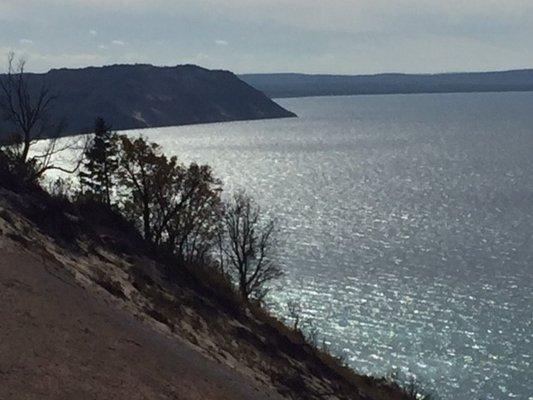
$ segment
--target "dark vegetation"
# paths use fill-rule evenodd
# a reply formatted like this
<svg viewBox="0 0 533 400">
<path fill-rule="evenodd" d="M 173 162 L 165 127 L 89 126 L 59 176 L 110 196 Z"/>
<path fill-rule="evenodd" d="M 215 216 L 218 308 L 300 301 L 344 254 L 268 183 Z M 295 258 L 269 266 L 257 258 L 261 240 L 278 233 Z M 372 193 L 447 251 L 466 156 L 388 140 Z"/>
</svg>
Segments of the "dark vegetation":
<svg viewBox="0 0 533 400">
<path fill-rule="evenodd" d="M 118 130 L 241 120 L 292 117 L 296 115 L 281 107 L 256 89 L 250 86 L 228 71 L 214 71 L 191 65 L 168 67 L 158 67 L 150 65 L 114 65 L 102 67 L 92 67 L 81 69 L 62 69 L 52 70 L 44 74 L 24 73 L 24 81 L 31 92 L 38 93 L 44 81 L 46 88 L 53 88 L 53 92 L 46 90 L 57 98 L 49 106 L 50 121 L 63 121 L 60 132 L 61 136 L 93 132 L 95 115 L 113 123 L 113 127 Z M 13 127 L 12 121 L 0 121 L 0 136 L 9 134 Z M 58 133 L 49 129 L 42 133 L 48 137 L 56 137 Z"/>
<path fill-rule="evenodd" d="M 207 165 L 183 165 L 174 157 L 166 157 L 159 146 L 141 137 L 134 139 L 117 135 L 103 119 L 99 118 L 95 122 L 94 134 L 83 149 L 77 172 L 79 185 L 59 178 L 46 191 L 42 186 L 42 164 L 38 163 L 39 155 L 29 156 L 33 141 L 6 141 L 0 147 L 0 191 L 14 209 L 62 247 L 82 256 L 95 256 L 106 262 L 112 262 L 100 249 L 105 249 L 132 264 L 129 274 L 132 286 L 151 303 L 143 306 L 145 314 L 176 332 L 182 334 L 194 343 L 197 339 L 179 326 L 186 316 L 183 309 L 193 307 L 213 331 L 232 338 L 231 344 L 218 343 L 230 353 L 236 343 L 242 353 L 261 354 L 272 383 L 281 393 L 296 399 L 326 398 L 333 395 L 346 399 L 430 399 L 429 395 L 420 391 L 413 380 L 405 390 L 394 380 L 359 376 L 340 359 L 330 354 L 325 346 L 319 346 L 317 330 L 311 329 L 304 333 L 299 307 L 296 303 L 289 304 L 289 316 L 293 321 L 291 328 L 269 313 L 262 302 L 271 281 L 280 277 L 283 271 L 275 261 L 276 234 L 275 223 L 264 216 L 253 200 L 243 192 L 237 193 L 226 202 L 221 199 L 222 185 Z M 131 300 L 120 282 L 100 268 L 93 272 L 95 282 L 111 295 L 125 301 Z M 163 279 L 158 279 L 139 265 L 148 261 L 154 262 Z M 19 95 L 28 101 L 28 109 L 34 109 L 36 102 L 24 85 Z M 14 239 L 26 246 L 30 245 L 24 231 Z M 223 321 L 229 318 L 237 320 L 243 326 L 231 326 Z M 17 113 L 4 109 L 4 118 L 12 117 Z M 193 320 L 194 329 L 201 330 L 201 322 Z M 24 78 L 22 67 L 19 72 L 19 80 Z M 11 216 L 7 214 L 1 217 L 9 222 Z M 252 366 L 258 359 L 250 356 Z M 324 384 L 312 383 L 317 378 Z"/>
<path fill-rule="evenodd" d="M 352 76 L 348 75 L 313 75 L 284 73 L 276 74 L 255 74 L 241 75 L 240 78 L 257 89 L 262 91 L 272 98 L 279 98 L 317 96 L 349 95 L 390 94 L 475 92 L 529 91 L 533 91 L 533 70 L 517 70 L 513 71 L 474 73 L 420 74 L 385 74 Z"/>
</svg>

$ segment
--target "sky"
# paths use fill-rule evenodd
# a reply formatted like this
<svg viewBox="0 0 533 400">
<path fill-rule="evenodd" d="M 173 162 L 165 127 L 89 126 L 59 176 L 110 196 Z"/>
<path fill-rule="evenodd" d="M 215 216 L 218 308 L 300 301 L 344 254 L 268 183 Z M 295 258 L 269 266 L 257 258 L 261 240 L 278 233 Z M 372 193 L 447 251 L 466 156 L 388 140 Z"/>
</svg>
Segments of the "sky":
<svg viewBox="0 0 533 400">
<path fill-rule="evenodd" d="M 353 74 L 389 72 L 425 73 L 498 70 L 533 68 L 533 0 L 234 0 L 0 0 L 0 62 L 12 50 L 27 60 L 28 70 L 42 72 L 53 68 L 126 63 L 148 63 L 156 65 L 196 64 L 209 68 L 226 69 L 239 73 L 268 72 L 291 72 Z"/>
</svg>

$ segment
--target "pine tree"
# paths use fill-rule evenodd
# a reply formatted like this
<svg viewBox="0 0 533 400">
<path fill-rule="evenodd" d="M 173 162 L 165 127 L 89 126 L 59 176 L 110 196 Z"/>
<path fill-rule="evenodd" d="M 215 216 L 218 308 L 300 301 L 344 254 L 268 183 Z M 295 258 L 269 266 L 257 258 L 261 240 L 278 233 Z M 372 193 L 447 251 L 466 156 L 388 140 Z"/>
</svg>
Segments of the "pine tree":
<svg viewBox="0 0 533 400">
<path fill-rule="evenodd" d="M 80 175 L 80 181 L 86 193 L 94 197 L 95 200 L 103 202 L 110 205 L 115 177 L 118 166 L 119 145 L 117 134 L 111 131 L 111 127 L 101 118 L 97 118 L 95 122 L 95 129 L 94 136 L 84 155 L 85 160 Z"/>
</svg>

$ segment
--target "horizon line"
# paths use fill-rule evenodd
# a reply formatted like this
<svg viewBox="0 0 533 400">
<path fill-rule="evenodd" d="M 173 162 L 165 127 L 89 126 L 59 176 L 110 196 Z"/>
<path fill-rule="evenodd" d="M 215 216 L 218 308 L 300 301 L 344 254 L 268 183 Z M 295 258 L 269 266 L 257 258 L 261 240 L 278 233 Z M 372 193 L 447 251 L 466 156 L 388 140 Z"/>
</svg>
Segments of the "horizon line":
<svg viewBox="0 0 533 400">
<path fill-rule="evenodd" d="M 501 73 L 520 72 L 533 71 L 533 66 L 518 68 L 501 69 L 473 70 L 467 71 L 463 70 L 436 72 L 400 72 L 396 71 L 386 72 L 350 73 L 320 72 L 297 72 L 293 71 L 277 72 L 237 72 L 224 68 L 209 68 L 198 64 L 188 63 L 169 65 L 162 65 L 140 62 L 138 63 L 117 63 L 98 65 L 91 65 L 76 67 L 56 67 L 48 69 L 46 72 L 38 72 L 28 71 L 25 73 L 34 74 L 46 74 L 52 71 L 65 70 L 80 70 L 92 68 L 103 68 L 123 66 L 149 66 L 159 68 L 173 68 L 187 66 L 192 66 L 215 71 L 226 71 L 231 72 L 238 76 L 255 75 L 295 75 L 318 76 L 335 76 L 344 77 L 367 76 L 396 75 L 417 75 L 428 76 L 443 75 L 466 74 L 480 74 Z"/>
</svg>

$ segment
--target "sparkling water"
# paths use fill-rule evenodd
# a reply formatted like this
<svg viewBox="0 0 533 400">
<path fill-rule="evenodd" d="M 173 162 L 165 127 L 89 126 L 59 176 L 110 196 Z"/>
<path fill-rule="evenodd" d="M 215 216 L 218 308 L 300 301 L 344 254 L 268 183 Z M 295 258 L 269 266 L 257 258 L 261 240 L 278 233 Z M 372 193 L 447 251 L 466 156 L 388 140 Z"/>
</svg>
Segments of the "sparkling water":
<svg viewBox="0 0 533 400">
<path fill-rule="evenodd" d="M 243 122 L 143 130 L 142 134 L 162 145 L 165 153 L 178 155 L 184 162 L 210 163 L 229 191 L 241 186 L 254 195 L 265 211 L 278 218 L 283 242 L 278 258 L 288 273 L 273 294 L 274 307 L 280 315 L 287 314 L 287 301 L 299 301 L 304 319 L 311 321 L 334 352 L 344 357 L 351 366 L 362 373 L 383 376 L 397 369 L 411 375 L 446 399 L 533 399 L 533 136 L 533 93 L 459 94 L 334 97 L 279 100 L 280 104 L 299 115 L 298 119 Z"/>
</svg>

